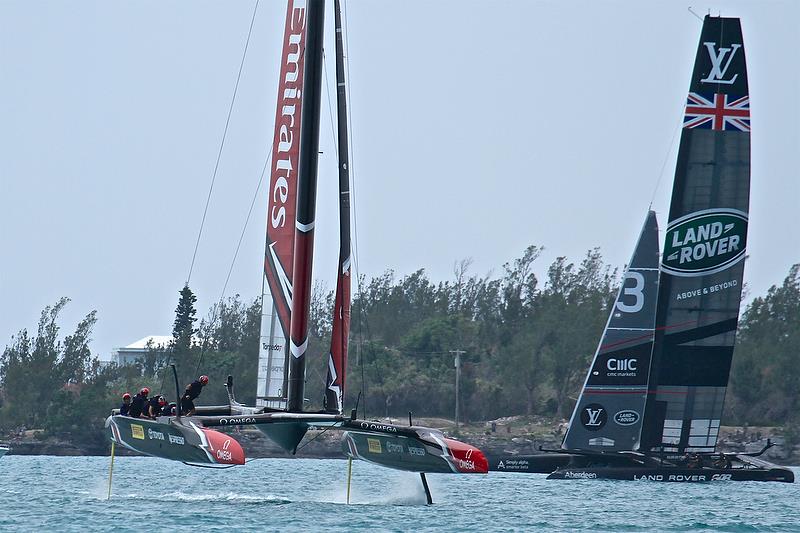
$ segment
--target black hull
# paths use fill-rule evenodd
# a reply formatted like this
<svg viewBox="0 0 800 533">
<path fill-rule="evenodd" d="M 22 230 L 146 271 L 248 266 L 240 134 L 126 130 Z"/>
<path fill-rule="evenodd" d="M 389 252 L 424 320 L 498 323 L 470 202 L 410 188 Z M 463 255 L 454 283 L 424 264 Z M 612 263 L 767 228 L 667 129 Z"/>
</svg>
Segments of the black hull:
<svg viewBox="0 0 800 533">
<path fill-rule="evenodd" d="M 580 466 L 588 463 L 584 458 L 568 454 L 556 453 L 549 454 L 541 453 L 543 454 L 526 455 L 487 456 L 489 467 L 489 471 L 524 473 L 534 473 L 549 474 L 559 468 L 565 467 L 569 465 L 576 466 Z"/>
<path fill-rule="evenodd" d="M 744 454 L 726 454 L 729 468 L 717 468 L 711 463 L 716 456 L 704 458 L 699 467 L 693 468 L 680 462 L 683 458 L 667 457 L 663 459 L 654 456 L 631 453 L 589 453 L 577 451 L 571 453 L 545 453 L 532 455 L 499 456 L 489 457 L 489 471 L 549 474 L 547 479 L 595 479 L 672 482 L 749 481 L 760 481 L 795 482 L 792 470 L 775 465 L 756 456 Z"/>
<path fill-rule="evenodd" d="M 551 473 L 547 478 L 560 480 L 573 479 L 592 480 L 596 479 L 690 483 L 720 481 L 769 481 L 794 483 L 794 474 L 790 469 L 777 467 L 766 469 L 757 468 L 721 469 L 657 468 L 615 467 L 561 468 Z"/>
</svg>

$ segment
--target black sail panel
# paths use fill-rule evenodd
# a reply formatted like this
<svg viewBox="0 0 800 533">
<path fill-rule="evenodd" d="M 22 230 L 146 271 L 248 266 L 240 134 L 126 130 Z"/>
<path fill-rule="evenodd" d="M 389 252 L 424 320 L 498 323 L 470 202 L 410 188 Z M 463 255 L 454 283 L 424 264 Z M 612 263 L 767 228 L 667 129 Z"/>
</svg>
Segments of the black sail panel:
<svg viewBox="0 0 800 533">
<path fill-rule="evenodd" d="M 715 448 L 732 358 L 741 296 L 747 235 L 750 171 L 750 141 L 749 98 L 741 27 L 738 19 L 706 16 L 704 22 L 686 107 L 661 266 L 653 359 L 643 441 L 643 448 L 673 451 L 710 451 Z"/>
<path fill-rule="evenodd" d="M 658 227 L 655 213 L 650 210 L 619 292 L 571 419 L 562 447 L 566 449 L 589 449 L 602 451 L 638 450 L 647 394 L 649 369 L 653 343 L 659 266 Z"/>
</svg>

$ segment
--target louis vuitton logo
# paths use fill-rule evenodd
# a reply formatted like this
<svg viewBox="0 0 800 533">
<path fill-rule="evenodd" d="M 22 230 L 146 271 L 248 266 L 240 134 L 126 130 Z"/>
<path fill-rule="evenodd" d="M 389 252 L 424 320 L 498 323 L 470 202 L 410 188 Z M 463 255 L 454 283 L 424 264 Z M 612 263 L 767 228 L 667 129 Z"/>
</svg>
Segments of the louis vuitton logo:
<svg viewBox="0 0 800 533">
<path fill-rule="evenodd" d="M 588 420 L 585 426 L 600 426 L 602 423 L 600 419 L 600 416 L 603 411 L 602 408 L 593 409 L 589 408 L 585 408 L 588 416 Z"/>
<path fill-rule="evenodd" d="M 703 83 L 716 83 L 729 85 L 734 83 L 738 77 L 738 73 L 734 74 L 731 78 L 725 79 L 726 73 L 737 51 L 741 48 L 741 44 L 732 44 L 730 48 L 720 47 L 718 51 L 715 48 L 716 43 L 710 42 L 703 42 L 704 45 L 708 51 L 712 67 L 710 72 L 706 78 L 699 80 Z"/>
</svg>

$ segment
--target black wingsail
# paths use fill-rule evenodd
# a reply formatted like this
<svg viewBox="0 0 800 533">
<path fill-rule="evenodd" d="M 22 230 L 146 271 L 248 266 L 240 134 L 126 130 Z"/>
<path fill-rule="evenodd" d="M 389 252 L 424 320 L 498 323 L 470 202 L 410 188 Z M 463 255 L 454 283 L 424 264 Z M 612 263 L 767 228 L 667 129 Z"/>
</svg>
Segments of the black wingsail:
<svg viewBox="0 0 800 533">
<path fill-rule="evenodd" d="M 569 450 L 627 451 L 638 449 L 648 386 L 648 373 L 653 344 L 659 260 L 657 220 L 654 211 L 649 211 L 619 292 L 571 419 L 562 447 Z"/>
<path fill-rule="evenodd" d="M 734 346 L 741 297 L 748 218 L 750 167 L 750 132 L 748 87 L 741 27 L 739 19 L 707 17 L 704 22 L 688 96 L 676 170 L 662 261 L 656 317 L 656 330 L 642 442 L 642 450 L 689 451 L 713 451 L 716 444 Z"/>
</svg>

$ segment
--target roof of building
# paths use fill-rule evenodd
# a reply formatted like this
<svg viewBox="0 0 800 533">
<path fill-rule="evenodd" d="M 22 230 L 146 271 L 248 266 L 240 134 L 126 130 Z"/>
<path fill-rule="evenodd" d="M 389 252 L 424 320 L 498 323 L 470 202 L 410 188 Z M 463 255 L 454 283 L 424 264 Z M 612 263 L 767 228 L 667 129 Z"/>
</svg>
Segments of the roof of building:
<svg viewBox="0 0 800 533">
<path fill-rule="evenodd" d="M 150 335 L 136 341 L 124 347 L 117 349 L 120 350 L 142 350 L 147 349 L 148 343 L 152 343 L 152 347 L 157 347 L 160 345 L 166 347 L 173 340 L 173 336 L 161 335 Z"/>
</svg>

